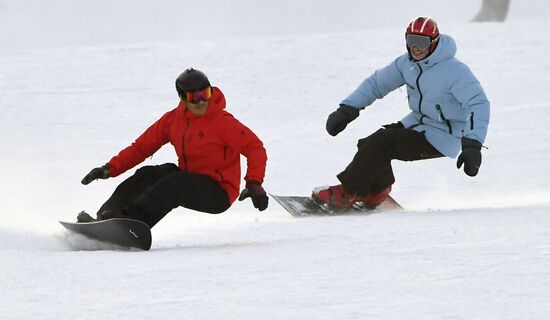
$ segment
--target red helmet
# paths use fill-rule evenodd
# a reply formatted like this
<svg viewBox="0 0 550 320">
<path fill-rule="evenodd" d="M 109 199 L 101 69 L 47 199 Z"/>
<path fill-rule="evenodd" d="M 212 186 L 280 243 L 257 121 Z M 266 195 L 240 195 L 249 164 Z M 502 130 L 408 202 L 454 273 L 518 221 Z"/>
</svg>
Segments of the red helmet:
<svg viewBox="0 0 550 320">
<path fill-rule="evenodd" d="M 410 35 L 416 35 L 421 36 L 428 37 L 430 41 L 429 45 L 430 49 L 426 57 L 435 51 L 438 43 L 439 37 L 439 30 L 437 24 L 433 18 L 425 16 L 419 16 L 410 21 L 407 27 L 405 36 Z M 407 48 L 410 54 L 410 46 L 408 41 Z"/>
<path fill-rule="evenodd" d="M 415 34 L 429 36 L 433 41 L 439 37 L 439 30 L 436 22 L 430 17 L 424 16 L 420 16 L 413 19 L 408 25 L 406 32 L 406 34 Z"/>
</svg>

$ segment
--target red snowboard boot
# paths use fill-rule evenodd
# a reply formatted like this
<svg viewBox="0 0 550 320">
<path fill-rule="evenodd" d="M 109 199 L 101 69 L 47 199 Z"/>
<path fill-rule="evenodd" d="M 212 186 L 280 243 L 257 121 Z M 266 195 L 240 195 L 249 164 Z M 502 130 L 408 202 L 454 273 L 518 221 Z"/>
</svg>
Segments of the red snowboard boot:
<svg viewBox="0 0 550 320">
<path fill-rule="evenodd" d="M 355 203 L 362 202 L 367 205 L 375 207 L 381 204 L 388 196 L 391 191 L 391 186 L 380 192 L 375 194 L 369 193 L 365 196 L 359 196 L 350 194 L 345 191 L 342 185 L 338 185 L 334 186 L 317 188 L 312 192 L 312 197 L 315 202 L 321 205 L 326 205 L 332 208 L 343 210 L 350 209 Z"/>
</svg>

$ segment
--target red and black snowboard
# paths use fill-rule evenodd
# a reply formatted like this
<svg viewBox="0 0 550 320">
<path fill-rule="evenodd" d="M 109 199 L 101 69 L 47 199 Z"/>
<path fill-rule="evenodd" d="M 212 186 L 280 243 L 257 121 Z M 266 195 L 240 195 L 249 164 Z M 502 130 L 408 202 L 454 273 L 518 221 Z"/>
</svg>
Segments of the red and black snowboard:
<svg viewBox="0 0 550 320">
<path fill-rule="evenodd" d="M 351 208 L 347 210 L 337 210 L 319 205 L 311 197 L 297 196 L 280 196 L 271 194 L 270 196 L 274 199 L 286 210 L 293 216 L 297 217 L 318 216 L 329 216 L 355 214 L 370 214 L 382 212 L 403 210 L 403 207 L 400 205 L 390 196 L 378 206 L 374 207 L 370 206 L 366 206 L 361 203 L 355 205 Z"/>
</svg>

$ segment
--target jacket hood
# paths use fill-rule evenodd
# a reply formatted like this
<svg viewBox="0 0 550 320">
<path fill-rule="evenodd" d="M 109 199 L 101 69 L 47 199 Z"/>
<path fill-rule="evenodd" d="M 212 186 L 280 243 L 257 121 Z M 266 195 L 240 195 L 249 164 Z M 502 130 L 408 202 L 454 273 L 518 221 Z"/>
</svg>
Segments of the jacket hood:
<svg viewBox="0 0 550 320">
<path fill-rule="evenodd" d="M 226 100 L 224 95 L 220 89 L 216 87 L 212 87 L 212 95 L 207 111 L 201 116 L 197 116 L 189 112 L 188 115 L 190 117 L 206 117 L 226 108 Z M 180 108 L 183 112 L 187 109 L 186 105 L 180 101 L 178 107 L 179 110 Z"/>
<path fill-rule="evenodd" d="M 457 49 L 456 44 L 453 38 L 447 35 L 440 34 L 439 44 L 434 52 L 429 56 L 423 60 L 415 62 L 429 67 L 438 63 L 452 58 L 456 55 Z"/>
</svg>

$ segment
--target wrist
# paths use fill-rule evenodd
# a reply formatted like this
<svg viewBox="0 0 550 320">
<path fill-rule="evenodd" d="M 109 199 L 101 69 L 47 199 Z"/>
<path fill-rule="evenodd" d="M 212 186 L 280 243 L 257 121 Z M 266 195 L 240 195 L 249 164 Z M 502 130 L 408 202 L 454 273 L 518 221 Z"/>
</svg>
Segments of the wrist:
<svg viewBox="0 0 550 320">
<path fill-rule="evenodd" d="M 247 188 L 255 186 L 261 186 L 261 183 L 259 181 L 255 180 L 249 180 L 247 181 L 246 182 L 246 186 Z"/>
<path fill-rule="evenodd" d="M 346 105 L 344 104 L 340 104 L 339 108 L 336 110 L 344 114 L 348 120 L 348 122 L 350 122 L 356 119 L 359 115 L 360 110 L 351 106 Z"/>
<path fill-rule="evenodd" d="M 101 167 L 103 171 L 104 175 L 105 178 L 109 178 L 111 176 L 110 173 L 111 169 L 111 165 L 108 163 L 107 163 Z"/>
<path fill-rule="evenodd" d="M 477 141 L 478 140 L 463 137 L 461 140 L 462 149 L 473 148 L 471 149 L 481 150 L 482 146 L 481 142 Z"/>
</svg>

